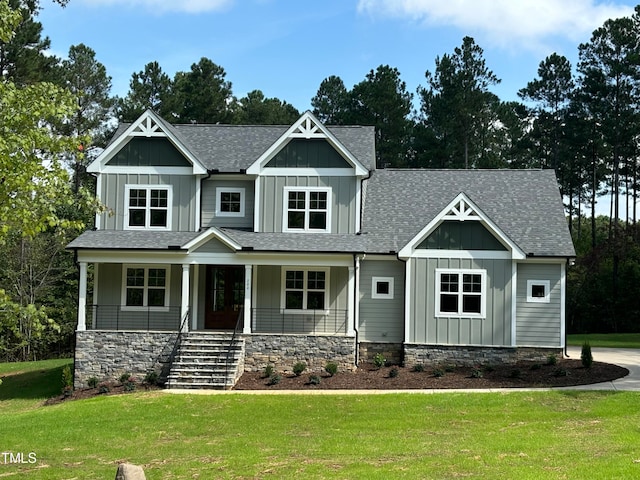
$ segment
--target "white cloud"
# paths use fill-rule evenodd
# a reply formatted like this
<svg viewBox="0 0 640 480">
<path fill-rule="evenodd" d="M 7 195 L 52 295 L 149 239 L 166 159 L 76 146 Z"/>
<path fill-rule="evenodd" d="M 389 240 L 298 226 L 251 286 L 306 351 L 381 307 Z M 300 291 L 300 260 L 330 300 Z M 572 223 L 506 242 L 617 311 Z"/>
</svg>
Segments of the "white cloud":
<svg viewBox="0 0 640 480">
<path fill-rule="evenodd" d="M 102 6 L 121 6 L 129 8 L 141 7 L 157 13 L 176 12 L 188 13 L 192 14 L 223 10 L 230 6 L 235 0 L 80 0 L 89 5 Z"/>
<path fill-rule="evenodd" d="M 606 19 L 632 15 L 634 10 L 631 6 L 616 4 L 610 1 L 605 3 L 594 0 L 400 0 L 358 0 L 358 12 L 376 18 L 389 16 L 407 19 L 430 26 L 459 28 L 463 34 L 473 36 L 474 32 L 481 32 L 495 45 L 507 48 L 537 48 L 553 37 L 562 37 L 574 41 L 584 41 L 590 37 L 591 32 L 602 25 Z"/>
</svg>

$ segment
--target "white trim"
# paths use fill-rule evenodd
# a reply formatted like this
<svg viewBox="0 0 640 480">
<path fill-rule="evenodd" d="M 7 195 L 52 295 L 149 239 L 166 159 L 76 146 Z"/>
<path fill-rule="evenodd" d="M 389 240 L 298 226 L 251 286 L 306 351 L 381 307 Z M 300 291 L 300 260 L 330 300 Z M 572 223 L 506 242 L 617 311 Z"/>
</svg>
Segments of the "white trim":
<svg viewBox="0 0 640 480">
<path fill-rule="evenodd" d="M 518 264 L 514 261 L 512 264 L 511 293 L 511 344 L 513 347 L 517 346 L 517 296 L 518 268 Z"/>
<path fill-rule="evenodd" d="M 526 299 L 527 303 L 550 303 L 550 280 L 527 280 L 527 284 Z M 544 289 L 544 297 L 534 297 L 532 294 L 532 290 L 534 286 L 542 286 Z"/>
<path fill-rule="evenodd" d="M 182 322 L 189 310 L 190 277 L 190 264 L 182 264 L 181 287 L 181 305 L 180 322 Z M 182 331 L 183 333 L 189 331 L 189 326 L 188 322 L 184 324 Z M 167 280 L 168 283 L 171 280 Z M 165 292 L 165 296 L 168 294 Z M 167 301 L 165 298 L 165 304 Z"/>
<path fill-rule="evenodd" d="M 99 199 L 104 197 L 102 190 L 102 176 L 97 174 L 96 183 L 96 197 Z M 102 227 L 102 215 L 104 215 L 107 213 L 95 213 L 95 228 L 99 231 Z"/>
<path fill-rule="evenodd" d="M 166 231 L 170 231 L 172 226 L 173 198 L 173 185 L 130 184 L 125 184 L 124 191 L 124 211 L 123 230 L 143 230 Z M 167 191 L 166 224 L 164 227 L 156 227 L 150 226 L 151 198 L 151 192 L 152 190 Z M 146 197 L 145 216 L 145 226 L 129 226 L 130 211 L 133 207 L 130 206 L 130 194 L 131 190 L 145 190 L 147 193 Z M 165 210 L 165 208 L 160 208 L 156 207 L 155 210 Z M 143 209 L 141 207 L 137 209 Z"/>
<path fill-rule="evenodd" d="M 283 189 L 283 195 L 282 200 L 283 204 L 282 227 L 282 232 L 296 233 L 300 232 L 327 233 L 331 233 L 331 215 L 333 199 L 332 191 L 331 187 L 306 187 L 285 186 Z M 289 203 L 288 198 L 290 192 L 301 192 L 305 193 L 304 220 L 304 228 L 290 228 L 287 226 L 288 222 L 288 213 L 291 211 L 302 211 L 298 209 L 289 209 Z M 310 193 L 326 193 L 326 210 L 317 209 L 312 212 L 325 212 L 325 229 L 320 229 L 310 228 L 309 223 L 310 214 L 312 211 L 310 207 L 311 197 Z"/>
<path fill-rule="evenodd" d="M 244 294 L 243 315 L 243 334 L 250 334 L 252 330 L 251 329 L 251 310 L 253 294 L 252 293 L 253 279 L 252 281 L 253 265 L 245 265 L 245 290 Z"/>
<path fill-rule="evenodd" d="M 560 267 L 561 268 L 560 283 L 560 297 L 561 295 L 560 304 L 560 328 L 561 326 L 560 339 L 561 347 L 564 348 L 565 346 L 566 330 L 566 282 L 567 280 L 566 263 L 562 263 Z"/>
<path fill-rule="evenodd" d="M 188 176 L 194 176 L 193 168 L 189 167 L 149 166 L 124 166 L 120 165 L 118 166 L 106 166 L 100 170 L 100 174 L 125 174 L 132 175 L 136 174 L 159 175 Z"/>
<path fill-rule="evenodd" d="M 96 263 L 95 265 L 94 263 L 93 285 L 93 305 L 98 305 L 99 303 L 98 292 L 99 294 L 99 268 L 100 264 Z"/>
<path fill-rule="evenodd" d="M 260 232 L 261 206 L 261 181 L 260 177 L 256 177 L 254 184 L 254 232 Z"/>
<path fill-rule="evenodd" d="M 426 258 L 449 259 L 475 259 L 480 260 L 485 259 L 508 260 L 512 260 L 512 255 L 509 251 L 475 250 L 453 250 L 417 249 L 413 253 L 412 258 Z"/>
<path fill-rule="evenodd" d="M 332 177 L 355 176 L 355 168 L 324 168 L 302 167 L 270 167 L 264 169 L 261 175 L 266 177 L 269 176 L 303 176 L 310 177 L 321 176 Z"/>
<path fill-rule="evenodd" d="M 405 262 L 405 285 L 404 308 L 404 343 L 410 343 L 411 319 L 411 300 L 414 294 L 412 290 L 411 271 L 412 271 L 411 264 L 412 260 L 408 260 L 410 261 Z"/>
<path fill-rule="evenodd" d="M 353 328 L 356 335 L 359 329 L 360 311 L 360 256 L 356 254 L 355 259 L 355 277 L 354 294 L 355 298 L 354 309 L 354 319 Z"/>
<path fill-rule="evenodd" d="M 200 265 L 195 265 L 193 271 L 193 286 L 192 290 L 193 304 L 193 308 L 191 312 L 191 316 L 192 330 L 198 330 L 199 291 Z"/>
<path fill-rule="evenodd" d="M 361 222 L 362 206 L 362 180 L 358 179 L 356 181 L 356 195 L 355 218 L 355 232 L 361 232 L 362 228 Z"/>
<path fill-rule="evenodd" d="M 403 247 L 399 250 L 398 257 L 405 259 L 416 256 L 418 250 L 415 248 L 446 219 L 456 218 L 456 220 L 479 221 L 495 235 L 500 242 L 510 251 L 512 259 L 526 259 L 526 254 L 498 228 L 498 226 L 471 201 L 464 192 L 459 194 L 444 208 L 416 235 Z"/>
<path fill-rule="evenodd" d="M 330 267 L 290 266 L 283 266 L 281 269 L 281 310 L 285 313 L 289 314 L 306 313 L 317 311 L 323 312 L 323 314 L 327 314 L 329 310 L 329 306 L 331 302 L 330 293 Z M 310 291 L 315 292 L 323 291 L 324 295 L 324 307 L 321 309 L 310 309 L 306 308 L 309 290 L 308 283 L 308 276 L 309 272 L 325 272 L 324 290 L 314 289 Z M 289 271 L 303 272 L 303 289 L 286 289 L 286 273 Z M 299 309 L 286 308 L 286 291 L 303 291 L 302 302 L 303 308 Z"/>
<path fill-rule="evenodd" d="M 435 303 L 434 314 L 436 318 L 473 318 L 482 319 L 486 318 L 487 288 L 487 272 L 483 269 L 463 269 L 435 268 Z M 481 290 L 479 295 L 474 292 L 464 292 L 463 285 L 463 274 L 477 275 L 481 276 Z M 441 311 L 440 298 L 440 294 L 457 294 L 458 300 L 458 312 L 445 312 Z M 441 292 L 441 274 L 458 275 L 458 292 Z M 463 312 L 463 297 L 466 295 L 480 296 L 480 313 Z"/>
<path fill-rule="evenodd" d="M 195 230 L 198 231 L 201 229 L 202 211 L 202 183 L 201 178 L 196 178 L 195 201 L 196 202 L 195 209 Z"/>
<path fill-rule="evenodd" d="M 347 324 L 346 335 L 354 335 L 355 333 L 354 323 L 355 315 L 355 301 L 356 293 L 355 295 L 356 274 L 354 265 L 347 268 L 348 269 L 347 302 Z"/>
<path fill-rule="evenodd" d="M 77 322 L 77 331 L 86 331 L 86 317 L 87 283 L 87 262 L 79 262 L 79 292 L 78 299 Z"/>
<path fill-rule="evenodd" d="M 246 201 L 245 188 L 237 187 L 226 187 L 222 186 L 220 187 L 216 187 L 215 209 L 215 213 L 214 213 L 216 217 L 245 217 L 245 205 Z M 240 212 L 222 211 L 221 209 L 222 201 L 221 197 L 223 193 L 236 193 L 240 194 Z"/>
<path fill-rule="evenodd" d="M 167 311 L 170 305 L 171 265 L 163 264 L 158 265 L 136 264 L 122 264 L 122 271 L 121 296 L 121 311 Z M 130 306 L 126 304 L 127 294 L 127 269 L 144 269 L 144 285 L 136 288 L 143 288 L 143 305 L 139 306 Z M 164 306 L 148 306 L 149 278 L 149 269 L 165 270 Z"/>
<path fill-rule="evenodd" d="M 371 294 L 371 299 L 394 299 L 394 277 L 384 277 L 374 276 L 372 277 Z M 384 294 L 377 293 L 377 287 L 378 283 L 388 283 L 389 290 L 388 293 Z"/>
<path fill-rule="evenodd" d="M 278 139 L 246 170 L 246 174 L 264 174 L 265 170 L 264 166 L 288 143 L 291 138 L 322 138 L 327 140 L 329 144 L 339 152 L 347 162 L 353 165 L 355 175 L 360 176 L 364 176 L 368 175 L 368 171 L 342 143 L 308 110 Z M 288 169 L 289 176 L 292 169 Z"/>
<path fill-rule="evenodd" d="M 254 264 L 253 269 L 252 278 L 251 305 L 257 305 L 258 278 L 258 272 L 259 270 Z M 253 322 L 253 316 L 251 317 L 249 327 L 250 331 L 253 331 L 254 327 Z M 246 328 L 246 323 L 245 326 Z"/>
<path fill-rule="evenodd" d="M 195 251 L 213 238 L 218 240 L 233 250 L 241 250 L 241 245 L 234 241 L 227 235 L 215 227 L 208 227 L 205 231 L 181 247 L 190 253 Z"/>
</svg>

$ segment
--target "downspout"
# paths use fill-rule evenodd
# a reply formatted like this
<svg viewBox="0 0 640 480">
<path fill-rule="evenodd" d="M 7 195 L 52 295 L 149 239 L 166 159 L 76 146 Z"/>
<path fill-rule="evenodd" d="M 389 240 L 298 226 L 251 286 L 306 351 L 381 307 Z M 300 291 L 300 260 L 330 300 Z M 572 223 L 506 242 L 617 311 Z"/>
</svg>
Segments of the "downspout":
<svg viewBox="0 0 640 480">
<path fill-rule="evenodd" d="M 354 317 L 355 347 L 355 365 L 358 366 L 359 360 L 359 329 L 358 331 L 360 312 L 359 294 L 360 286 L 360 255 L 355 253 L 354 258 L 355 277 L 354 288 L 354 308 L 355 306 Z M 367 254 L 363 254 L 363 260 L 366 255 Z"/>
</svg>

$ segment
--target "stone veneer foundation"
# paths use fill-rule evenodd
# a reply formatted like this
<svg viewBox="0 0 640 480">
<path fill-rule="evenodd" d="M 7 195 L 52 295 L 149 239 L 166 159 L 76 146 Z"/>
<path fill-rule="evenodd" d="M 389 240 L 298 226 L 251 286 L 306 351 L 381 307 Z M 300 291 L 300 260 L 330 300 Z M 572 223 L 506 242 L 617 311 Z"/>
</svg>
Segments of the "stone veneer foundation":
<svg viewBox="0 0 640 480">
<path fill-rule="evenodd" d="M 272 364 L 276 371 L 284 372 L 291 371 L 297 362 L 305 362 L 309 372 L 322 372 L 327 362 L 337 362 L 339 371 L 350 371 L 355 369 L 355 337 L 349 336 L 335 336 L 264 334 L 245 335 L 245 371 L 262 371 L 268 364 Z"/>
<path fill-rule="evenodd" d="M 124 373 L 130 373 L 141 381 L 148 372 L 152 370 L 156 371 L 161 379 L 165 379 L 168 373 L 170 359 L 177 337 L 177 332 L 106 331 L 76 331 L 75 366 L 74 382 L 77 389 L 87 387 L 88 378 L 96 377 L 99 382 L 116 380 Z"/>
<path fill-rule="evenodd" d="M 428 366 L 442 365 L 465 366 L 500 364 L 513 364 L 519 361 L 526 361 L 545 362 L 551 354 L 561 357 L 563 348 L 523 347 L 497 347 L 429 345 L 419 344 L 404 344 L 404 366 L 411 367 L 417 364 Z"/>
</svg>

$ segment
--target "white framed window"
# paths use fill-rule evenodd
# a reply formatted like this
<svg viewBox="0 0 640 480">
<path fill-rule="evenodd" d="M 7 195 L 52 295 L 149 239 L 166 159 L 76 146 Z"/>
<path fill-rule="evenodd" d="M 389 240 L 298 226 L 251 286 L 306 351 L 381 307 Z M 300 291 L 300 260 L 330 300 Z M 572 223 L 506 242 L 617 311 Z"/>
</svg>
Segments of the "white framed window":
<svg viewBox="0 0 640 480">
<path fill-rule="evenodd" d="M 289 313 L 304 312 L 311 310 L 320 310 L 324 311 L 328 310 L 329 300 L 328 294 L 329 282 L 329 269 L 315 267 L 311 268 L 286 267 L 282 267 L 282 289 L 281 306 L 283 310 Z"/>
<path fill-rule="evenodd" d="M 146 185 L 125 185 L 125 197 L 126 207 L 124 217 L 124 228 L 129 230 L 140 229 L 171 230 L 171 222 L 172 187 L 168 186 Z"/>
<path fill-rule="evenodd" d="M 215 215 L 218 217 L 244 217 L 245 213 L 245 188 L 227 187 L 216 187 L 216 204 Z"/>
<path fill-rule="evenodd" d="M 169 268 L 161 266 L 139 265 L 123 265 L 122 296 L 121 308 L 124 310 L 151 309 L 166 310 L 169 306 Z"/>
<path fill-rule="evenodd" d="M 288 232 L 329 232 L 331 227 L 331 188 L 327 187 L 284 187 L 284 194 L 283 231 Z"/>
<path fill-rule="evenodd" d="M 394 299 L 394 277 L 372 277 L 372 282 L 371 299 Z"/>
<path fill-rule="evenodd" d="M 436 317 L 486 318 L 486 271 L 469 269 L 436 269 L 436 282 L 435 313 Z"/>
<path fill-rule="evenodd" d="M 527 302 L 538 303 L 550 303 L 550 280 L 527 280 Z"/>
</svg>

